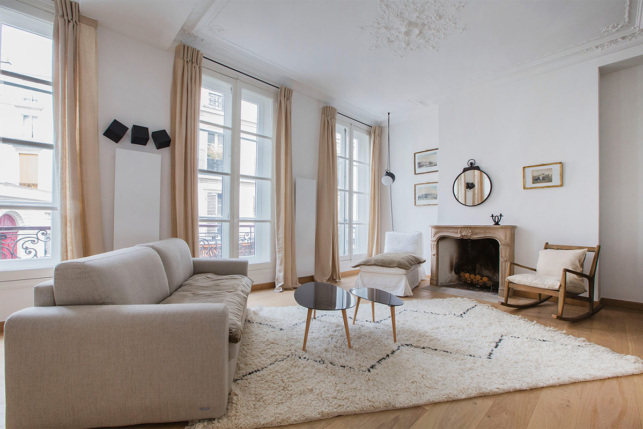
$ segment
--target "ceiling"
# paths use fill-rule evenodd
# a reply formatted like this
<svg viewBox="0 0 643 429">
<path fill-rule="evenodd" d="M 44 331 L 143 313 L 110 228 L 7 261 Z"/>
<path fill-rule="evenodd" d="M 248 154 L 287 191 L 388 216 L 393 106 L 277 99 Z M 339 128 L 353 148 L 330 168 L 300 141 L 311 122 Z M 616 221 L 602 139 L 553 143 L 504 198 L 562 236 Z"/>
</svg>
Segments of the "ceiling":
<svg viewBox="0 0 643 429">
<path fill-rule="evenodd" d="M 643 42 L 640 24 L 643 0 L 242 0 L 80 0 L 82 13 L 98 19 L 100 25 L 167 50 L 179 40 L 201 49 L 209 56 L 280 85 L 285 84 L 368 120 L 383 119 L 388 111 L 399 114 L 434 106 L 444 95 L 457 90 L 573 57 L 583 58 Z"/>
</svg>

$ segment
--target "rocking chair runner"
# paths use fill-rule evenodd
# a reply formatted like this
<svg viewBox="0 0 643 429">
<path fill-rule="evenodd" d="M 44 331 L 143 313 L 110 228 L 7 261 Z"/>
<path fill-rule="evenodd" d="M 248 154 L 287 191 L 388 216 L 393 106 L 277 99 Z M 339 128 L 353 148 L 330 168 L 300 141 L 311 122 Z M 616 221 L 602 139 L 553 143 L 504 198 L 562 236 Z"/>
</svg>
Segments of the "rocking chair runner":
<svg viewBox="0 0 643 429">
<path fill-rule="evenodd" d="M 558 297 L 558 313 L 551 316 L 557 319 L 574 322 L 586 319 L 592 316 L 602 309 L 603 304 L 594 302 L 594 282 L 600 249 L 600 245 L 593 247 L 554 245 L 545 242 L 544 250 L 550 249 L 555 250 L 581 250 L 585 249 L 588 253 L 593 251 L 594 255 L 588 275 L 582 272 L 583 261 L 579 262 L 581 269 L 577 271 L 569 268 L 562 268 L 560 280 L 555 277 L 540 274 L 537 269 L 518 264 L 514 262 L 510 262 L 508 267 L 504 293 L 504 302 L 499 303 L 504 306 L 521 309 L 533 307 L 547 301 L 553 297 Z M 588 302 L 588 311 L 578 316 L 572 317 L 565 317 L 563 313 L 566 297 Z M 510 290 L 520 290 L 538 294 L 538 299 L 526 304 L 512 304 L 508 303 Z M 520 267 L 537 273 L 533 275 L 525 274 L 511 275 L 513 267 Z M 587 279 L 589 296 L 578 296 L 585 292 L 583 281 Z M 577 276 L 575 282 L 569 281 L 572 276 Z"/>
</svg>

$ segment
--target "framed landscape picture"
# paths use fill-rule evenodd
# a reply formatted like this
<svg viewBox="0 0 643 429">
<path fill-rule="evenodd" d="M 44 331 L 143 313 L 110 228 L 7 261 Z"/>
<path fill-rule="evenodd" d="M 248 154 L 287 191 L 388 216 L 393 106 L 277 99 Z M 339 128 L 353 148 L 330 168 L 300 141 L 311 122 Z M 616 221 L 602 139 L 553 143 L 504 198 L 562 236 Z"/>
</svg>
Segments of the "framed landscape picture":
<svg viewBox="0 0 643 429">
<path fill-rule="evenodd" d="M 438 149 L 436 148 L 414 153 L 414 173 L 415 175 L 428 173 L 438 171 Z"/>
<path fill-rule="evenodd" d="M 419 206 L 438 205 L 438 182 L 429 182 L 425 183 L 415 184 L 415 205 Z"/>
<path fill-rule="evenodd" d="M 523 167 L 523 189 L 532 189 L 558 187 L 563 187 L 563 166 L 561 161 L 557 163 L 543 164 Z"/>
</svg>

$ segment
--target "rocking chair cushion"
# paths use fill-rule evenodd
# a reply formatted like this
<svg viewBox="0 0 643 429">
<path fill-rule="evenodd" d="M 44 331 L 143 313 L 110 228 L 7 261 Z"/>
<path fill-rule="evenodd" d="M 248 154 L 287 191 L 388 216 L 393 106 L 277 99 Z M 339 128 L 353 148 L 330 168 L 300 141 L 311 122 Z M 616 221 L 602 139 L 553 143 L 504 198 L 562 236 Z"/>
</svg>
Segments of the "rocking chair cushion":
<svg viewBox="0 0 643 429">
<path fill-rule="evenodd" d="M 535 274 L 518 274 L 507 277 L 506 280 L 511 283 L 535 287 L 543 289 L 554 290 L 559 290 L 561 285 L 560 281 L 560 277 L 554 276 Z M 575 294 L 581 294 L 587 291 L 581 282 L 580 286 L 578 283 L 568 281 L 566 287 L 566 291 Z"/>
<path fill-rule="evenodd" d="M 588 249 L 570 250 L 562 250 L 546 249 L 540 251 L 536 268 L 537 275 L 553 276 L 560 280 L 564 268 L 579 272 L 583 272 L 583 266 Z M 571 274 L 567 274 L 566 281 L 566 289 L 571 292 L 573 288 L 580 288 L 585 289 L 584 282 L 582 278 L 576 275 Z"/>
</svg>

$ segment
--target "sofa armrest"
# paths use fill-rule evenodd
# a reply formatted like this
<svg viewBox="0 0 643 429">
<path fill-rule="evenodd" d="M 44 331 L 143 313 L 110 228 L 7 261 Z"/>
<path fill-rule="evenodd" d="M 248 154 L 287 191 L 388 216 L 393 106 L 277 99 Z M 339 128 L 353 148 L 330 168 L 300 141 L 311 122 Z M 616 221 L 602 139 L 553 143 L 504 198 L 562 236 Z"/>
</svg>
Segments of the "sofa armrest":
<svg viewBox="0 0 643 429">
<path fill-rule="evenodd" d="M 34 306 L 39 307 L 56 306 L 53 285 L 53 279 L 49 280 L 34 286 Z"/>
<path fill-rule="evenodd" d="M 219 275 L 233 275 L 235 274 L 248 276 L 248 261 L 241 259 L 225 259 L 203 258 L 193 258 L 193 262 L 194 274 L 209 273 L 213 273 Z"/>
<path fill-rule="evenodd" d="M 6 406 L 6 426 L 14 428 L 40 427 L 63 428 L 118 426 L 157 422 L 194 420 L 221 416 L 226 411 L 228 393 L 228 312 L 224 304 L 176 304 L 172 305 L 112 305 L 53 307 L 32 307 L 13 314 L 6 320 L 4 330 Z"/>
</svg>

